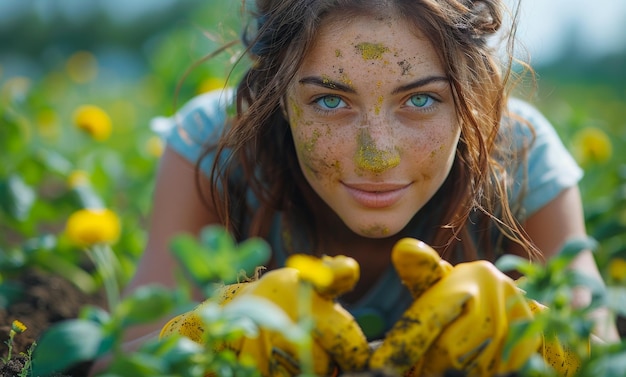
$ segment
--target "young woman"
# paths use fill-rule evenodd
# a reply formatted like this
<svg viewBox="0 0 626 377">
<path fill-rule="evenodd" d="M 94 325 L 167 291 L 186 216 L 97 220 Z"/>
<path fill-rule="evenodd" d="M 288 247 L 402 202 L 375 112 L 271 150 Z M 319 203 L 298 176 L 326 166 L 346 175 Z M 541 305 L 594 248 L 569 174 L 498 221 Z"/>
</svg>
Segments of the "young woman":
<svg viewBox="0 0 626 377">
<path fill-rule="evenodd" d="M 129 289 L 148 283 L 175 284 L 168 240 L 182 232 L 193 233 L 210 224 L 225 224 L 239 240 L 258 235 L 268 240 L 274 250 L 268 269 L 280 267 L 289 253 L 347 255 L 359 261 L 362 275 L 355 289 L 341 300 L 357 319 L 365 317 L 378 324 L 365 331 L 371 339 L 381 338 L 412 300 L 390 264 L 390 249 L 399 239 L 410 236 L 427 242 L 452 264 L 478 259 L 494 260 L 506 252 L 541 260 L 554 256 L 568 239 L 586 235 L 577 183 L 583 175 L 547 121 L 529 105 L 509 97 L 511 78 L 510 67 L 502 63 L 486 39 L 499 31 L 504 11 L 501 0 L 258 0 L 254 13 L 256 30 L 243 34 L 252 64 L 235 90 L 209 93 L 191 101 L 171 121 L 173 125 L 157 180 L 148 245 Z M 586 250 L 571 267 L 600 279 L 591 253 Z M 616 340 L 615 328 L 609 324 L 601 335 Z M 237 110 L 231 117 L 226 109 L 232 98 Z M 585 293 L 576 298 L 584 305 Z"/>
</svg>

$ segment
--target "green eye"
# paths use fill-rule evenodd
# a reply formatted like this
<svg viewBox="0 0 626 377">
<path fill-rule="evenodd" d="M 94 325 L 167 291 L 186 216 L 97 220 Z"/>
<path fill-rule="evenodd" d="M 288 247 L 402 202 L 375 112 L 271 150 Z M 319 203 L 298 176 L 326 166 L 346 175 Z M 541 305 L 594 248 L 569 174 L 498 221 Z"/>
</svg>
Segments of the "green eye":
<svg viewBox="0 0 626 377">
<path fill-rule="evenodd" d="M 316 101 L 318 105 L 326 109 L 335 109 L 339 107 L 343 104 L 343 100 L 339 97 L 337 96 L 329 95 L 320 98 Z"/>
<path fill-rule="evenodd" d="M 432 104 L 434 100 L 431 96 L 424 94 L 417 94 L 412 96 L 411 96 L 409 100 L 406 102 L 410 102 L 410 105 L 421 108 L 426 107 L 432 105 Z"/>
</svg>

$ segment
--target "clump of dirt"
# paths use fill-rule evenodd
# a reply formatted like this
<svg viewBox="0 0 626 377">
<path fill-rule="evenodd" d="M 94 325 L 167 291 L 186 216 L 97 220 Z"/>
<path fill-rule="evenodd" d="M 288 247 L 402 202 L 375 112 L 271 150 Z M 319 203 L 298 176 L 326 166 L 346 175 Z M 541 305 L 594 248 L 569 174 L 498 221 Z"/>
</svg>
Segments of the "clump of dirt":
<svg viewBox="0 0 626 377">
<path fill-rule="evenodd" d="M 6 307 L 0 307 L 0 357 L 6 357 L 8 352 L 5 342 L 9 337 L 12 322 L 17 319 L 27 327 L 26 331 L 15 336 L 13 342 L 12 358 L 8 363 L 0 366 L 0 377 L 10 377 L 19 376 L 26 360 L 22 354 L 26 354 L 31 346 L 43 332 L 57 322 L 69 319 L 77 318 L 80 310 L 84 306 L 90 304 L 104 307 L 105 303 L 104 295 L 100 292 L 94 295 L 87 294 L 62 277 L 46 272 L 32 269 L 26 271 L 17 278 L 8 279 L 4 282 L 15 284 L 23 289 L 18 299 Z M 66 372 L 66 376 L 78 377 L 87 375 L 90 366 L 89 362 L 76 366 Z"/>
</svg>

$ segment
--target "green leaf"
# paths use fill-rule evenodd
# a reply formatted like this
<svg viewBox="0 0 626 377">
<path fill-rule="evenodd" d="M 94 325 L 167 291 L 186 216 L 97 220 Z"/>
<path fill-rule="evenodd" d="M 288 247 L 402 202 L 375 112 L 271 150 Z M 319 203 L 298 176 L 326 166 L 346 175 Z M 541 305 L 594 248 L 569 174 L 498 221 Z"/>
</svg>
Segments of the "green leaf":
<svg viewBox="0 0 626 377">
<path fill-rule="evenodd" d="M 143 353 L 133 353 L 127 356 L 116 356 L 107 370 L 108 373 L 119 376 L 128 376 L 139 377 L 143 376 L 147 377 L 152 376 L 163 376 L 167 371 L 166 363 L 157 356 Z"/>
<path fill-rule="evenodd" d="M 190 278 L 202 288 L 211 282 L 220 281 L 228 284 L 236 281 L 238 273 L 243 269 L 248 275 L 252 275 L 255 269 L 269 260 L 270 254 L 270 247 L 265 241 L 259 238 L 251 238 L 237 245 L 229 232 L 222 226 L 212 225 L 204 228 L 201 233 L 199 241 L 188 235 L 182 235 L 177 237 L 172 241 L 171 248 L 174 255 Z"/>
<path fill-rule="evenodd" d="M 31 260 L 31 263 L 35 264 L 47 270 L 62 276 L 84 292 L 88 294 L 94 294 L 100 287 L 96 282 L 93 276 L 80 267 L 64 258 L 61 254 L 50 251 L 43 250 L 35 255 Z"/>
<path fill-rule="evenodd" d="M 27 258 L 25 254 L 21 250 L 15 249 L 11 249 L 6 251 L 0 249 L 0 271 L 5 273 L 10 271 L 14 271 L 24 267 L 27 263 Z"/>
<path fill-rule="evenodd" d="M 71 171 L 73 167 L 72 163 L 66 158 L 62 155 L 56 151 L 51 150 L 47 149 L 38 149 L 37 152 L 37 156 L 47 168 L 51 171 L 64 176 L 68 175 Z"/>
<path fill-rule="evenodd" d="M 81 308 L 79 315 L 79 318 L 102 325 L 107 325 L 111 321 L 111 317 L 109 313 L 105 310 L 100 307 L 91 305 L 86 305 Z"/>
<path fill-rule="evenodd" d="M 32 255 L 41 250 L 51 250 L 56 247 L 57 243 L 57 238 L 53 235 L 49 234 L 45 234 L 29 239 L 23 244 L 22 249 L 26 255 Z"/>
<path fill-rule="evenodd" d="M 0 284 L 0 309 L 5 309 L 9 307 L 12 303 L 16 302 L 24 296 L 25 290 L 24 286 L 18 283 L 7 281 Z"/>
<path fill-rule="evenodd" d="M 528 259 L 515 255 L 509 254 L 505 254 L 498 259 L 495 263 L 495 266 L 500 270 L 505 272 L 508 271 L 516 271 L 514 270 L 520 271 L 524 270 L 529 263 Z"/>
<path fill-rule="evenodd" d="M 568 240 L 558 253 L 558 254 L 549 260 L 546 265 L 548 274 L 551 275 L 551 279 L 553 280 L 564 272 L 571 263 L 582 251 L 587 250 L 592 251 L 597 248 L 597 242 L 592 237 L 576 237 Z"/>
<path fill-rule="evenodd" d="M 623 350 L 612 354 L 605 354 L 591 362 L 588 369 L 590 373 L 588 374 L 581 374 L 581 376 L 591 376 L 614 377 L 623 377 L 626 370 L 626 351 Z"/>
<path fill-rule="evenodd" d="M 203 346 L 183 336 L 170 336 L 158 341 L 148 342 L 141 347 L 140 351 L 153 355 L 158 356 L 160 360 L 164 361 L 169 368 L 169 372 L 186 370 L 185 375 L 202 377 L 204 374 L 204 370 L 198 362 L 198 357 L 203 355 L 206 351 Z"/>
<path fill-rule="evenodd" d="M 546 363 L 543 359 L 541 355 L 537 353 L 537 354 L 531 356 L 531 357 L 521 369 L 519 375 L 521 376 L 544 377 L 557 377 L 556 372 L 550 367 Z"/>
<path fill-rule="evenodd" d="M 602 223 L 594 230 L 593 234 L 594 238 L 601 240 L 606 240 L 615 236 L 623 235 L 626 231 L 626 225 L 617 219 L 608 220 Z"/>
<path fill-rule="evenodd" d="M 622 316 L 626 318 L 626 287 L 622 287 L 609 286 L 607 289 L 607 297 L 606 304 L 609 309 Z"/>
<path fill-rule="evenodd" d="M 588 275 L 576 270 L 567 270 L 567 274 L 570 286 L 573 287 L 586 287 L 590 291 L 592 299 L 590 307 L 595 308 L 606 304 L 607 293 L 606 288 L 603 282 L 597 278 Z"/>
<path fill-rule="evenodd" d="M 251 238 L 241 243 L 240 243 L 236 254 L 238 261 L 239 269 L 243 269 L 250 277 L 254 272 L 257 267 L 263 265 L 269 261 L 271 254 L 271 250 L 269 244 L 264 240 L 260 238 Z"/>
<path fill-rule="evenodd" d="M 4 111 L 0 110 L 0 151 L 2 152 L 11 154 L 16 153 L 24 149 L 27 139 L 27 127 L 24 123 L 24 119 L 12 111 L 8 111 L 5 107 Z M 0 169 L 4 170 L 4 166 Z"/>
<path fill-rule="evenodd" d="M 297 342 L 303 340 L 307 335 L 303 328 L 294 323 L 284 310 L 273 302 L 263 298 L 249 295 L 244 298 L 237 299 L 230 302 L 223 307 L 223 314 L 228 318 L 236 319 L 239 318 L 246 318 L 251 320 L 260 328 L 276 331 L 280 333 L 286 338 L 292 341 Z"/>
<path fill-rule="evenodd" d="M 211 267 L 214 262 L 192 236 L 188 235 L 181 235 L 174 238 L 171 243 L 171 249 L 173 254 L 189 278 L 193 280 L 197 285 L 201 286 L 212 280 L 217 278 L 214 273 Z"/>
<path fill-rule="evenodd" d="M 147 323 L 158 319 L 170 313 L 174 308 L 175 299 L 172 294 L 166 288 L 156 285 L 146 285 L 140 287 L 129 296 L 122 301 L 119 306 L 117 315 L 123 319 L 124 326 Z"/>
<path fill-rule="evenodd" d="M 77 199 L 79 206 L 84 208 L 97 209 L 105 208 L 104 202 L 100 196 L 96 192 L 90 184 L 86 184 L 82 185 L 78 185 L 72 190 Z"/>
<path fill-rule="evenodd" d="M 581 252 L 585 250 L 593 251 L 597 248 L 598 244 L 594 238 L 590 237 L 583 237 L 581 238 L 574 238 L 567 241 L 558 254 L 560 258 L 561 257 L 565 258 L 568 262 L 574 259 Z"/>
<path fill-rule="evenodd" d="M 214 252 L 220 252 L 227 253 L 236 251 L 236 245 L 234 239 L 224 227 L 212 225 L 202 229 L 200 236 L 200 241 L 202 245 L 206 246 L 209 251 Z"/>
<path fill-rule="evenodd" d="M 46 376 L 57 372 L 61 372 L 74 365 L 81 362 L 95 359 L 102 355 L 100 348 L 104 338 L 102 328 L 97 324 L 90 321 L 77 319 L 62 322 L 50 328 L 42 334 L 33 353 L 33 376 Z"/>
<path fill-rule="evenodd" d="M 0 208 L 15 219 L 21 221 L 25 221 L 28 217 L 31 209 L 36 199 L 36 195 L 34 190 L 24 182 L 20 176 L 16 174 L 12 174 L 6 181 L 0 181 Z"/>
</svg>

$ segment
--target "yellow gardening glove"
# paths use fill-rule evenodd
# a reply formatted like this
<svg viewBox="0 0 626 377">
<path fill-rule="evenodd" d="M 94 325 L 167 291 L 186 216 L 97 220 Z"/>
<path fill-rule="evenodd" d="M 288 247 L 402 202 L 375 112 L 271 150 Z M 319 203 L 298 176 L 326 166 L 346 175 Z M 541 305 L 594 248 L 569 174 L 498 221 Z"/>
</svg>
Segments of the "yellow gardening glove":
<svg viewBox="0 0 626 377">
<path fill-rule="evenodd" d="M 314 289 L 311 296 L 312 320 L 314 321 L 312 359 L 314 363 L 314 372 L 320 376 L 330 375 L 337 369 L 345 372 L 363 370 L 371 353 L 365 336 L 351 314 L 333 300 L 338 296 L 352 289 L 359 277 L 359 265 L 352 259 L 345 256 L 316 258 L 303 255 L 294 255 L 286 263 L 295 267 L 286 267 L 268 272 L 256 281 L 225 286 L 212 300 L 216 300 L 221 306 L 251 297 L 269 300 L 283 310 L 294 322 L 298 320 L 298 298 L 301 293 L 300 286 L 304 281 L 311 283 Z M 256 338 L 243 338 L 235 343 L 226 345 L 235 351 L 240 359 L 254 360 L 263 376 L 293 376 L 300 373 L 298 346 L 283 337 L 279 332 L 261 328 Z M 181 315 L 168 322 L 161 331 L 161 336 L 177 333 L 187 336 L 197 342 L 202 342 L 203 324 L 198 313 L 205 302 L 192 311 Z"/>
<path fill-rule="evenodd" d="M 533 315 L 522 291 L 517 288 L 514 281 L 501 272 L 491 263 L 484 261 L 463 263 L 453 267 L 445 261 L 429 246 L 418 240 L 408 238 L 398 241 L 392 252 L 392 261 L 401 279 L 416 300 L 388 333 L 380 347 L 373 353 L 370 363 L 371 369 L 390 369 L 396 373 L 411 376 L 431 376 L 442 375 L 448 369 L 465 370 L 468 376 L 480 377 L 516 371 L 538 350 L 541 340 L 540 335 L 519 340 L 507 360 L 503 358 L 503 349 L 512 321 L 531 319 Z"/>
</svg>

